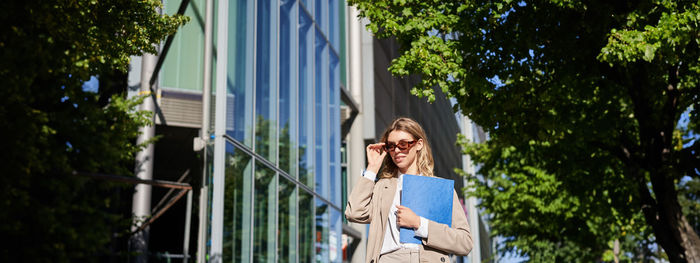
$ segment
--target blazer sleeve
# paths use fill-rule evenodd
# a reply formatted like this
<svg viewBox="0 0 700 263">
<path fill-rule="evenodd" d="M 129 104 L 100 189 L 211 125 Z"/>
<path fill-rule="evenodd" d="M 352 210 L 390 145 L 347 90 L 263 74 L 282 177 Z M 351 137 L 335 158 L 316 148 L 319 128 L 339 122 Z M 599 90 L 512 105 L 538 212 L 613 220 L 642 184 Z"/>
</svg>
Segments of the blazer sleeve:
<svg viewBox="0 0 700 263">
<path fill-rule="evenodd" d="M 375 187 L 375 182 L 369 179 L 360 176 L 358 183 L 354 187 L 348 199 L 346 207 L 345 215 L 348 221 L 367 224 L 371 222 L 372 218 L 372 213 L 373 191 Z"/>
<path fill-rule="evenodd" d="M 452 228 L 445 224 L 442 224 L 429 220 L 428 231 L 428 237 L 422 240 L 423 245 L 444 251 L 450 254 L 465 256 L 470 252 L 473 247 L 473 241 L 470 231 L 470 227 L 463 209 L 460 203 L 456 192 L 453 192 L 452 224 Z"/>
</svg>

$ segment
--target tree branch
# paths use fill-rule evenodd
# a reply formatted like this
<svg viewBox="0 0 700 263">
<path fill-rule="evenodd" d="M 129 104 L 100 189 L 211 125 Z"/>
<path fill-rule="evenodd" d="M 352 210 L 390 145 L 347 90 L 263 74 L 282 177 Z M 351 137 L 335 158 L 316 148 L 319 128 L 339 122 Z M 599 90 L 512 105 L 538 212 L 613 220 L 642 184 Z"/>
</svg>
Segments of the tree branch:
<svg viewBox="0 0 700 263">
<path fill-rule="evenodd" d="M 669 82 L 666 87 L 666 100 L 663 106 L 661 122 L 662 126 L 662 132 L 661 136 L 663 141 L 663 146 L 661 154 L 662 162 L 667 163 L 671 160 L 671 155 L 673 140 L 673 132 L 675 128 L 678 112 L 678 106 L 680 94 L 678 88 L 680 67 L 676 65 L 677 66 L 670 66 L 668 69 Z"/>
<path fill-rule="evenodd" d="M 646 181 L 643 176 L 637 173 L 633 173 L 638 175 L 636 179 L 641 203 L 641 208 L 645 218 L 648 224 L 655 227 L 658 225 L 659 221 L 657 215 L 657 205 L 656 200 L 652 197 L 646 184 Z"/>
<path fill-rule="evenodd" d="M 599 141 L 592 141 L 591 144 L 599 148 L 608 152 L 619 159 L 625 166 L 630 166 L 634 165 L 632 155 L 628 148 L 625 145 L 611 146 Z"/>
</svg>

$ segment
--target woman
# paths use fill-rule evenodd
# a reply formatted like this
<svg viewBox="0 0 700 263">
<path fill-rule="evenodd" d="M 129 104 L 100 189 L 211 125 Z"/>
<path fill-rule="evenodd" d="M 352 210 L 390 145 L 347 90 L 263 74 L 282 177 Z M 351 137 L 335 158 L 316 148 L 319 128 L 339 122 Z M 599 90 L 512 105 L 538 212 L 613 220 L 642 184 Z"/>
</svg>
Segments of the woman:
<svg viewBox="0 0 700 263">
<path fill-rule="evenodd" d="M 366 147 L 368 166 L 350 194 L 345 214 L 349 221 L 370 224 L 366 262 L 374 263 L 393 262 L 450 262 L 449 254 L 466 255 L 470 252 L 473 245 L 468 222 L 455 192 L 453 192 L 452 227 L 432 221 L 415 214 L 411 209 L 400 205 L 400 196 L 403 174 L 409 174 L 433 177 L 433 158 L 423 128 L 415 121 L 408 118 L 399 118 L 394 120 L 384 133 L 380 143 L 372 144 Z M 399 227 L 413 228 L 417 236 L 422 239 L 422 244 L 400 243 L 399 238 Z M 379 179 L 375 180 L 381 166 L 382 168 Z M 390 158 L 385 158 L 388 152 Z"/>
</svg>

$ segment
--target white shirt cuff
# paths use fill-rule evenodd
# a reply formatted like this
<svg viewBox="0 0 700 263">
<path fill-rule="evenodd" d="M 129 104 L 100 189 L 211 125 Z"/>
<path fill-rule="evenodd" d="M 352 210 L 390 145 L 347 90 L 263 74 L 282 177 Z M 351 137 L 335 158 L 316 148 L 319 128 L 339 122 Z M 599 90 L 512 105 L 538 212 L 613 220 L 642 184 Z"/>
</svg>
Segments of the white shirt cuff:
<svg viewBox="0 0 700 263">
<path fill-rule="evenodd" d="M 427 238 L 428 236 L 428 228 L 429 222 L 426 218 L 422 217 L 420 217 L 420 227 L 414 231 L 416 237 L 417 236 L 423 238 Z"/>
<path fill-rule="evenodd" d="M 364 171 L 363 169 L 362 174 L 363 177 L 373 181 L 377 180 L 376 179 L 376 174 L 373 172 L 365 170 Z"/>
</svg>

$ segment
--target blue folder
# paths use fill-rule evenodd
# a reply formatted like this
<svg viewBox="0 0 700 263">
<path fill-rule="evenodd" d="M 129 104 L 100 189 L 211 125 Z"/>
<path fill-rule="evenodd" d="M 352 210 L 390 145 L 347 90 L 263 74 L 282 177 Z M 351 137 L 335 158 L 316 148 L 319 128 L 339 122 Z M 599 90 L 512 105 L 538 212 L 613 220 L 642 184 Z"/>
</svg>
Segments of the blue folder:
<svg viewBox="0 0 700 263">
<path fill-rule="evenodd" d="M 408 207 L 416 214 L 430 220 L 447 225 L 451 227 L 453 198 L 454 181 L 447 179 L 405 174 L 403 177 L 403 183 L 401 195 L 401 205 Z M 421 238 L 416 236 L 412 228 L 402 228 L 400 230 L 400 243 L 410 243 L 421 244 Z"/>
</svg>

